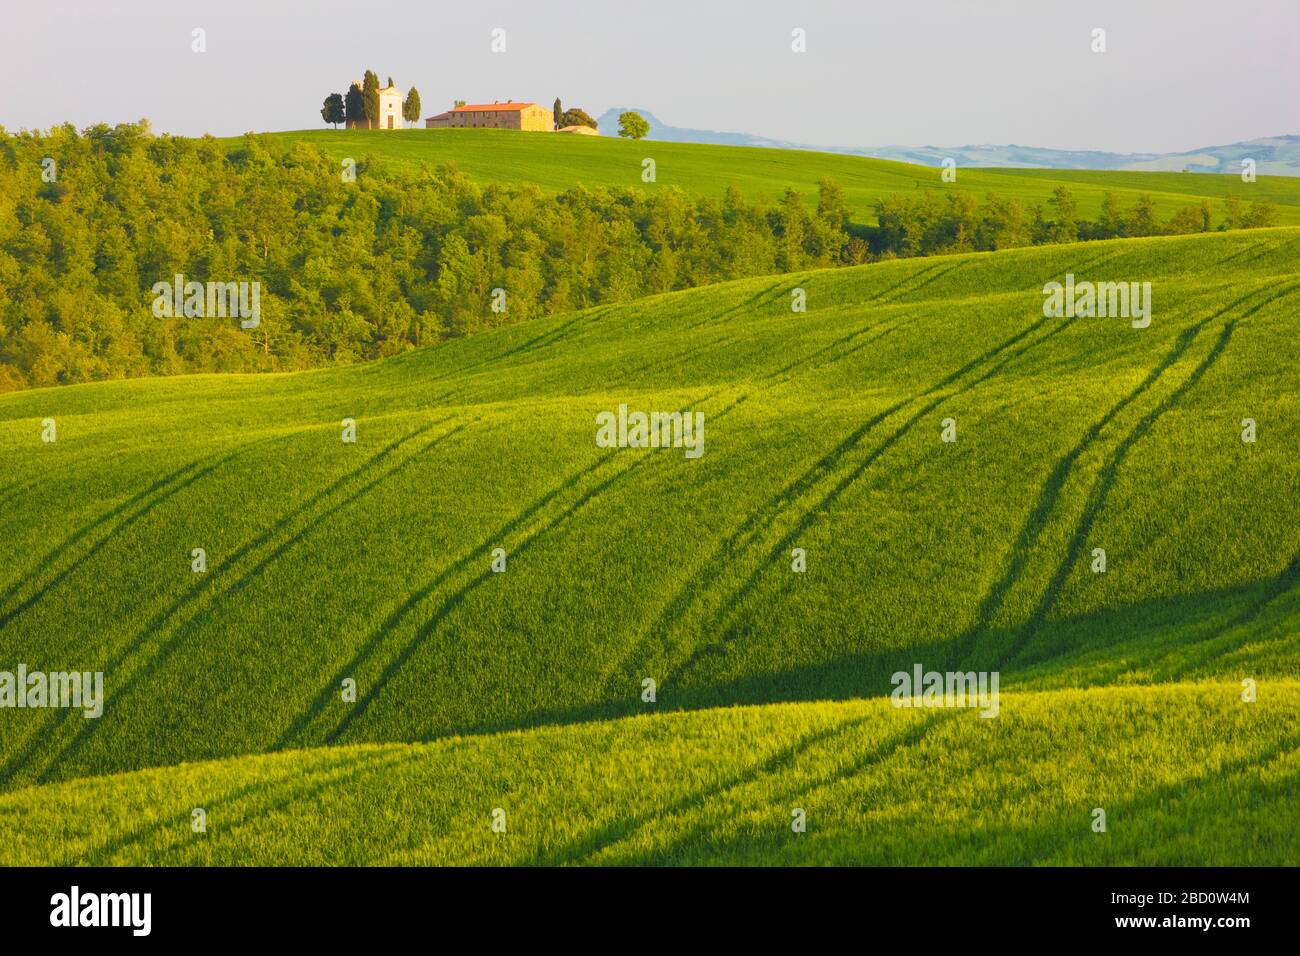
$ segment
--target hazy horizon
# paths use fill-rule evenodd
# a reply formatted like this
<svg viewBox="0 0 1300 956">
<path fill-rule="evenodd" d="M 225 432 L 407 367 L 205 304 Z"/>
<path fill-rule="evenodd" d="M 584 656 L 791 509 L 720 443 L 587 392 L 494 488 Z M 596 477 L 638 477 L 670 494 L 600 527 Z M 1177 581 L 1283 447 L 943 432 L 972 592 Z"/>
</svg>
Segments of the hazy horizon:
<svg viewBox="0 0 1300 956">
<path fill-rule="evenodd" d="M 612 106 L 642 106 L 671 126 L 734 132 L 821 146 L 1008 144 L 1067 150 L 1160 154 L 1300 132 L 1300 4 L 1274 0 L 1232 10 L 1207 0 L 1179 4 L 997 0 L 976 4 L 939 0 L 897 5 L 834 2 L 685 4 L 675 0 L 632 12 L 584 0 L 543 8 L 513 0 L 437 10 L 408 0 L 306 2 L 302 0 L 55 0 L 11 9 L 4 61 L 10 90 L 39 87 L 39 95 L 9 97 L 0 109 L 0 124 L 11 131 L 149 119 L 155 131 L 191 135 L 321 127 L 320 102 L 368 69 L 420 92 L 424 117 L 448 107 L 454 99 L 562 101 L 597 116 Z M 806 30 L 807 53 L 791 52 L 791 30 Z M 1106 29 L 1107 52 L 1091 52 L 1092 29 Z M 506 52 L 491 52 L 491 30 L 506 30 Z M 192 29 L 206 30 L 206 53 L 191 51 Z"/>
</svg>

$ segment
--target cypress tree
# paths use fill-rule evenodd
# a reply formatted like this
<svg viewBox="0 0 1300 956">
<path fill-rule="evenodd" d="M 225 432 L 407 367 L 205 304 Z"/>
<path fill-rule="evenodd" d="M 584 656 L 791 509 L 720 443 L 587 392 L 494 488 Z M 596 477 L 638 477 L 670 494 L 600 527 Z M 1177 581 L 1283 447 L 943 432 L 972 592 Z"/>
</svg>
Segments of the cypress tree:
<svg viewBox="0 0 1300 956">
<path fill-rule="evenodd" d="M 405 120 L 412 123 L 416 123 L 420 120 L 421 106 L 420 96 L 417 89 L 413 86 L 408 92 L 403 105 L 402 114 Z"/>
<path fill-rule="evenodd" d="M 364 105 L 362 88 L 354 81 L 350 86 L 345 96 L 345 120 L 351 126 L 359 128 L 365 120 Z"/>
<path fill-rule="evenodd" d="M 367 70 L 364 75 L 362 90 L 364 116 L 367 122 L 367 128 L 374 128 L 379 118 L 380 104 L 378 77 L 373 71 Z"/>
</svg>

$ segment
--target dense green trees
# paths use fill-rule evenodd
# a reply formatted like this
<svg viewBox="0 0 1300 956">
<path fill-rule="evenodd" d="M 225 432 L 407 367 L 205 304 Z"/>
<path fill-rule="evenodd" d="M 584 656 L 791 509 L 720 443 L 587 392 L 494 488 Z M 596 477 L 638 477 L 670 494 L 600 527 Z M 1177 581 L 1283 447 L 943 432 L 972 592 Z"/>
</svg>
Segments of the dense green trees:
<svg viewBox="0 0 1300 956">
<path fill-rule="evenodd" d="M 598 122 L 583 110 L 579 108 L 570 108 L 564 111 L 556 128 L 562 128 L 568 126 L 587 126 L 593 129 L 598 129 Z"/>
<path fill-rule="evenodd" d="M 865 244 L 848 236 L 842 196 L 827 182 L 816 214 L 793 193 L 779 203 L 747 201 L 734 189 L 720 202 L 665 188 L 653 192 L 577 188 L 553 197 L 532 186 L 482 188 L 448 165 L 436 170 L 384 166 L 360 157 L 354 183 L 344 180 L 338 163 L 306 143 L 287 146 L 251 134 L 229 152 L 214 139 L 153 138 L 142 125 L 75 129 L 68 125 L 43 134 L 0 135 L 0 389 L 185 371 L 278 370 L 376 358 L 508 322 L 727 279 L 831 264 L 866 255 Z M 197 282 L 260 282 L 261 320 L 256 329 L 240 329 L 237 319 L 154 319 L 151 286 L 179 274 Z M 57 160 L 58 182 L 42 183 L 42 159 Z M 491 311 L 491 291 L 507 289 L 507 311 Z"/>
<path fill-rule="evenodd" d="M 1207 201 L 1184 208 L 1164 224 L 1158 219 L 1150 195 L 1140 194 L 1131 209 L 1123 210 L 1118 193 L 1106 193 L 1097 221 L 1080 219 L 1075 201 L 1067 186 L 1058 186 L 1049 201 L 1052 219 L 1045 219 L 1041 207 L 989 194 L 981 205 L 969 193 L 930 191 L 914 196 L 895 194 L 875 204 L 878 226 L 856 230 L 864 233 L 874 256 L 914 256 L 997 249 L 1037 244 L 1213 231 L 1213 206 Z M 1278 209 L 1270 202 L 1252 202 L 1244 210 L 1239 200 L 1229 196 L 1225 200 L 1226 217 L 1217 229 L 1254 228 L 1278 224 Z"/>
<path fill-rule="evenodd" d="M 1253 202 L 1244 208 L 1237 198 L 1229 196 L 1225 200 L 1225 222 L 1220 228 L 1232 229 L 1249 228 L 1261 228 L 1279 225 L 1279 212 L 1274 204 Z"/>
<path fill-rule="evenodd" d="M 558 96 L 553 103 L 553 122 L 556 129 L 561 128 L 564 114 L 560 98 Z"/>
<path fill-rule="evenodd" d="M 852 223 L 842 189 L 822 180 L 815 208 L 791 190 L 778 200 L 746 198 L 734 185 L 718 200 L 663 187 L 649 191 L 577 187 L 550 197 L 534 186 L 480 186 L 451 166 L 412 169 L 359 158 L 354 178 L 314 146 L 250 135 L 229 151 L 217 140 L 152 137 L 145 122 L 77 131 L 69 124 L 44 133 L 0 134 L 0 391 L 98 379 L 192 371 L 284 370 L 377 358 L 505 323 L 729 279 L 903 256 L 1010 247 L 1065 240 L 1073 234 L 1063 225 L 1074 206 L 1067 190 L 1058 190 L 1050 204 L 1061 221 L 1045 222 L 1041 208 L 991 195 L 981 204 L 968 194 L 930 190 L 878 202 L 879 226 Z M 1109 196 L 1097 221 L 1075 223 L 1080 239 L 1273 225 L 1278 211 L 1267 204 L 1225 201 L 1226 218 L 1215 228 L 1209 203 L 1189 207 L 1162 225 L 1144 201 L 1127 211 Z M 262 321 L 255 329 L 242 329 L 237 318 L 154 318 L 152 285 L 180 274 L 196 282 L 259 282 Z M 507 311 L 491 311 L 494 288 L 507 289 Z M 46 157 L 55 160 L 56 177 L 43 177 Z"/>
</svg>

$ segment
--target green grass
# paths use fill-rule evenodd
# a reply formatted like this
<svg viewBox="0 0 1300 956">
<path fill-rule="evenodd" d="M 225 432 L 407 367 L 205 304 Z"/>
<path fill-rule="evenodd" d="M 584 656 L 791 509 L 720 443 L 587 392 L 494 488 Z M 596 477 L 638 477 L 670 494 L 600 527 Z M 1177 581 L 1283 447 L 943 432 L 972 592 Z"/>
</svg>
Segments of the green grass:
<svg viewBox="0 0 1300 956">
<path fill-rule="evenodd" d="M 424 744 L 326 748 L 139 772 L 0 795 L 0 863 L 117 865 L 804 864 L 1281 865 L 1300 856 L 1294 806 L 1300 797 L 1300 682 L 1276 682 L 1257 704 L 1242 704 L 1233 685 L 1194 684 L 1004 695 L 999 717 L 981 720 L 974 712 L 895 709 L 883 701 L 785 705 L 666 714 Z M 191 812 L 205 810 L 207 832 L 193 832 Z M 794 809 L 805 811 L 806 833 L 791 831 Z M 496 809 L 504 811 L 505 833 L 491 830 Z M 1097 808 L 1105 811 L 1105 833 L 1092 830 Z"/>
<path fill-rule="evenodd" d="M 60 711 L 0 709 L 0 852 L 28 861 L 51 839 L 75 861 L 568 860 L 999 862 L 1295 862 L 1295 702 L 1300 618 L 1300 395 L 1300 229 L 1026 249 L 742 281 L 522 324 L 373 364 L 289 375 L 176 377 L 34 390 L 0 398 L 0 668 L 104 670 L 109 704 L 98 721 Z M 924 738 L 916 714 L 887 707 L 891 673 L 915 664 L 1002 672 L 1003 717 L 926 711 Z M 1041 285 L 1070 271 L 1083 279 L 1152 281 L 1153 324 L 1141 331 L 1118 319 L 1044 319 Z M 594 416 L 625 401 L 633 408 L 705 411 L 705 454 L 596 448 Z M 199 844 L 173 830 L 184 805 L 226 808 L 240 823 Z M 819 793 L 808 840 L 782 840 L 789 801 Z M 1093 841 L 1087 813 L 1112 804 L 1142 824 Z M 476 833 L 489 803 L 517 809 L 514 843 Z M 299 748 L 321 749 L 90 781 L 77 778 Z M 1260 681 L 1259 704 L 1236 701 L 1245 677 Z M 791 314 L 789 289 L 807 290 L 809 312 Z M 790 548 L 807 549 L 808 573 L 790 572 Z M 341 418 L 357 419 L 357 444 L 339 441 Z M 1091 549 L 1106 548 L 1108 572 L 1089 572 Z M 1242 418 L 1258 421 L 1259 442 L 1240 442 Z M 653 708 L 639 700 L 643 678 L 659 682 Z M 207 549 L 208 573 L 191 573 L 193 547 Z M 509 552 L 506 574 L 489 570 L 494 547 Z M 339 699 L 342 678 L 357 680 L 357 704 Z M 946 417 L 959 423 L 955 445 L 938 440 Z M 45 417 L 57 420 L 58 442 L 39 441 Z"/>
<path fill-rule="evenodd" d="M 1278 204 L 1282 224 L 1300 224 L 1300 178 L 1260 176 L 1254 184 L 1243 183 L 1239 176 L 1198 174 L 1091 171 L 959 169 L 956 184 L 944 184 L 937 169 L 877 159 L 807 151 L 660 142 L 473 129 L 378 131 L 310 130 L 267 134 L 279 140 L 315 143 L 334 157 L 359 159 L 368 154 L 403 163 L 437 165 L 452 160 L 474 180 L 485 183 L 534 183 L 553 193 L 579 185 L 655 189 L 670 185 L 720 199 L 728 185 L 736 184 L 746 195 L 763 194 L 775 198 L 791 187 L 815 204 L 819 179 L 827 175 L 841 185 L 857 222 L 875 223 L 874 202 L 891 194 L 960 188 L 982 199 L 988 192 L 1041 204 L 1050 219 L 1047 203 L 1055 186 L 1064 183 L 1074 192 L 1081 216 L 1096 218 L 1106 191 L 1118 191 L 1127 209 L 1143 191 L 1151 194 L 1162 219 L 1207 197 L 1216 205 L 1216 223 L 1222 216 L 1222 199 L 1230 193 L 1244 200 L 1268 200 Z M 656 160 L 656 183 L 644 184 L 641 179 L 643 158 Z"/>
</svg>

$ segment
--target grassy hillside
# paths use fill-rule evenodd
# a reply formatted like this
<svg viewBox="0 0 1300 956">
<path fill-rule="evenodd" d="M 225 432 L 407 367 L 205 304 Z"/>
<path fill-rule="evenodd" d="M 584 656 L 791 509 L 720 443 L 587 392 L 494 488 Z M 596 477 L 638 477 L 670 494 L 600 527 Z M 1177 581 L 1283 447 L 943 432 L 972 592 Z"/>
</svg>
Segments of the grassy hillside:
<svg viewBox="0 0 1300 956">
<path fill-rule="evenodd" d="M 1300 616 L 1300 402 L 1293 381 L 1300 359 L 1300 229 L 1025 249 L 748 280 L 525 323 L 373 364 L 289 375 L 176 377 L 37 390 L 0 397 L 0 668 L 104 670 L 109 703 L 98 721 L 64 711 L 0 710 L 0 834 L 73 832 L 73 858 L 126 861 L 159 845 L 162 859 L 313 859 L 334 845 L 347 857 L 410 861 L 512 859 L 864 859 L 920 862 L 904 834 L 931 839 L 932 860 L 1069 861 L 1163 859 L 1277 862 L 1296 848 L 1268 820 L 1294 805 L 1295 698 Z M 1005 717 L 896 711 L 879 701 L 676 715 L 608 724 L 574 722 L 645 714 L 641 680 L 658 681 L 656 711 L 885 697 L 893 672 L 916 664 L 1001 670 Z M 1149 329 L 1118 319 L 1044 319 L 1042 284 L 1069 271 L 1081 279 L 1151 281 L 1154 307 Z M 705 453 L 596 448 L 595 415 L 623 403 L 640 410 L 703 410 Z M 485 810 L 458 789 L 489 799 L 503 788 L 537 813 L 583 807 L 570 824 L 523 822 L 517 843 L 469 842 L 426 822 L 430 813 L 477 823 Z M 72 778 L 302 747 L 424 741 L 549 724 L 571 726 L 406 748 L 324 750 L 117 778 L 105 789 Z M 244 819 L 247 836 L 181 843 L 169 814 L 199 797 Z M 754 842 L 753 833 L 788 819 L 790 799 L 816 790 L 821 810 L 805 844 Z M 1086 814 L 1106 799 L 1142 819 L 1144 835 L 1091 844 Z M 391 846 L 370 845 L 363 793 L 385 793 Z M 641 789 L 651 747 L 662 748 L 661 784 Z M 1235 699 L 1245 677 L 1261 682 L 1258 705 Z M 335 844 L 301 829 L 356 826 Z M 110 839 L 106 813 L 138 821 Z M 790 312 L 791 287 L 807 290 L 808 312 Z M 1093 548 L 1107 549 L 1107 573 L 1090 573 Z M 342 418 L 357 420 L 357 443 L 340 442 Z M 1259 423 L 1256 444 L 1239 439 L 1244 417 Z M 275 809 L 279 793 L 323 799 Z M 939 441 L 944 418 L 956 419 L 958 442 Z M 190 570 L 194 547 L 207 549 L 207 573 Z M 808 572 L 791 572 L 794 547 L 807 550 Z M 58 441 L 40 442 L 44 418 L 56 419 Z M 356 703 L 339 699 L 343 679 L 356 679 Z M 509 555 L 505 574 L 489 567 L 496 547 Z"/>
<path fill-rule="evenodd" d="M 747 194 L 778 196 L 789 187 L 815 202 L 818 180 L 827 175 L 843 186 L 857 222 L 874 223 L 873 202 L 890 194 L 954 188 L 941 182 L 939 169 L 868 158 L 805 151 L 662 142 L 480 130 L 349 131 L 321 129 L 268 134 L 277 139 L 315 143 L 335 157 L 361 159 L 366 153 L 412 164 L 454 161 L 476 181 L 508 183 L 535 182 L 547 191 L 561 191 L 577 184 L 648 188 L 671 185 L 718 198 L 731 183 Z M 1064 182 L 1074 191 L 1081 216 L 1096 218 L 1106 190 L 1119 191 L 1127 208 L 1143 192 L 1151 193 L 1160 216 L 1166 219 L 1183 207 L 1208 197 L 1219 208 L 1225 195 L 1278 203 L 1283 224 L 1300 224 L 1300 178 L 1264 177 L 1245 185 L 1239 176 L 1140 172 L 964 169 L 959 169 L 956 187 L 982 198 L 989 192 L 1045 205 L 1056 185 Z M 656 161 L 656 182 L 652 187 L 641 182 L 642 160 L 648 156 Z"/>
<path fill-rule="evenodd" d="M 1275 683 L 1256 705 L 1242 705 L 1234 685 L 1204 684 L 1005 695 L 1001 716 L 985 721 L 973 713 L 894 709 L 882 701 L 787 705 L 668 714 L 426 744 L 325 748 L 84 780 L 0 795 L 0 864 L 182 865 L 725 864 L 1287 864 L 1300 857 L 1294 808 L 1300 796 L 1300 683 Z M 206 811 L 207 832 L 194 834 L 190 814 L 196 806 Z M 805 810 L 807 831 L 796 835 L 790 826 L 794 808 Z M 1096 808 L 1106 811 L 1106 833 L 1091 829 Z M 505 811 L 505 833 L 491 831 L 492 812 Z"/>
</svg>

